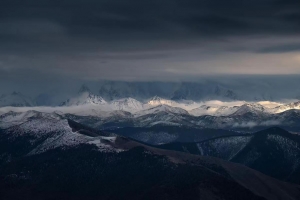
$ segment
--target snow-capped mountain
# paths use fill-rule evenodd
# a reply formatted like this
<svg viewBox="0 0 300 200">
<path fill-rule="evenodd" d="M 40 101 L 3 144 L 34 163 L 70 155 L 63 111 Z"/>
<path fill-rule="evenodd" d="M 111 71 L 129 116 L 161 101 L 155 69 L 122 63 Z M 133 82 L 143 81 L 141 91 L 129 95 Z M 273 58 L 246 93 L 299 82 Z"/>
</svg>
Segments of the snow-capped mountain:
<svg viewBox="0 0 300 200">
<path fill-rule="evenodd" d="M 211 106 L 203 105 L 199 107 L 191 110 L 189 112 L 190 114 L 195 116 L 208 115 L 214 115 L 219 108 L 220 107 L 215 106 Z"/>
<path fill-rule="evenodd" d="M 148 127 L 158 125 L 168 125 L 177 126 L 188 123 L 190 122 L 185 122 L 186 117 L 190 116 L 189 115 L 187 111 L 181 108 L 169 106 L 167 105 L 160 105 L 155 107 L 137 112 L 134 114 L 134 118 L 130 119 L 133 122 L 134 126 L 141 127 Z"/>
<path fill-rule="evenodd" d="M 168 105 L 161 105 L 154 107 L 144 110 L 140 111 L 134 114 L 137 116 L 139 116 L 151 114 L 156 114 L 162 112 L 177 114 L 184 115 L 188 115 L 189 113 L 185 110 L 181 108 L 177 107 L 173 107 Z"/>
<path fill-rule="evenodd" d="M 201 104 L 198 102 L 196 102 L 192 100 L 184 100 L 184 99 L 176 101 L 169 99 L 163 98 L 156 96 L 155 96 L 150 99 L 146 101 L 148 102 L 144 104 L 144 109 L 146 108 L 155 107 L 161 105 L 166 105 L 168 106 L 181 108 L 187 111 L 191 110 L 192 109 L 196 108 Z"/>
<path fill-rule="evenodd" d="M 271 108 L 272 112 L 276 113 L 280 113 L 288 110 L 295 109 L 299 110 L 300 108 L 300 101 L 296 101 L 298 102 L 295 102 L 279 106 L 276 107 L 272 109 Z"/>
<path fill-rule="evenodd" d="M 26 107 L 0 107 L 1 120 L 0 125 L 6 128 L 10 122 L 17 126 L 16 119 L 22 119 L 32 115 L 32 112 L 46 113 L 51 114 L 55 112 L 62 116 L 73 115 L 75 119 L 90 125 L 94 123 L 96 128 L 119 127 L 141 127 L 146 126 L 148 127 L 160 124 L 176 126 L 185 126 L 201 128 L 214 128 L 231 130 L 246 131 L 250 132 L 264 128 L 278 125 L 290 131 L 300 132 L 300 125 L 299 127 L 300 118 L 298 108 L 300 112 L 300 102 L 298 102 L 282 105 L 282 102 L 261 102 L 229 101 L 208 100 L 210 101 L 196 101 L 189 99 L 183 99 L 173 100 L 168 98 L 156 96 L 141 101 L 131 97 L 115 99 L 111 101 L 105 101 L 101 96 L 93 94 L 87 86 L 83 85 L 76 96 L 67 100 L 59 107 L 44 106 L 40 107 L 28 107 L 27 104 L 10 104 L 17 106 L 23 105 Z M 221 94 L 224 88 L 220 87 L 215 87 L 207 88 L 207 91 L 211 91 L 214 93 Z M 23 96 L 19 93 L 14 93 L 10 95 L 17 99 Z M 189 91 L 198 84 L 190 84 L 191 88 L 185 87 Z M 12 113 L 8 114 L 11 110 Z"/>
<path fill-rule="evenodd" d="M 10 106 L 17 107 L 31 107 L 36 105 L 31 98 L 28 97 L 18 92 L 14 92 L 10 94 L 5 94 L 0 96 L 0 107 Z"/>
<path fill-rule="evenodd" d="M 79 125 L 72 125 L 70 121 L 54 113 L 49 114 L 47 113 L 43 113 L 32 111 L 30 111 L 22 114 L 18 113 L 8 113 L 5 119 L 7 123 L 11 123 L 12 124 L 5 129 L 5 134 L 7 134 L 8 138 L 15 138 L 19 137 L 26 138 L 30 138 L 30 145 L 27 145 L 28 151 L 23 153 L 28 155 L 37 154 L 59 147 L 74 146 L 82 144 L 93 144 L 97 146 L 99 150 L 104 151 L 114 151 L 112 147 L 106 143 L 106 144 L 100 141 L 104 140 L 108 140 L 112 143 L 116 138 L 111 135 L 96 135 L 96 138 L 94 133 L 92 138 L 87 130 L 83 130 L 83 128 L 77 127 Z"/>
<path fill-rule="evenodd" d="M 180 142 L 163 145 L 160 145 L 165 149 L 181 151 L 185 152 L 189 149 L 189 153 L 206 156 L 217 157 L 226 160 L 242 164 L 257 170 L 263 173 L 281 180 L 289 181 L 298 184 L 300 183 L 300 176 L 298 175 L 300 170 L 300 135 L 293 134 L 279 128 L 273 127 L 274 128 L 267 129 L 251 134 L 223 136 L 217 137 L 202 141 L 193 143 L 188 143 Z"/>
<path fill-rule="evenodd" d="M 110 103 L 112 109 L 115 110 L 120 110 L 124 111 L 133 112 L 139 111 L 144 109 L 145 106 L 139 101 L 135 99 L 131 98 L 122 98 L 124 99 L 115 100 L 111 102 Z"/>
<path fill-rule="evenodd" d="M 188 112 L 192 115 L 197 116 L 207 115 L 218 116 L 226 116 L 232 114 L 238 110 L 239 108 L 239 106 L 232 106 L 234 107 L 228 106 L 211 106 L 203 105 L 199 107 L 191 110 Z"/>
<path fill-rule="evenodd" d="M 257 114 L 258 115 L 263 113 L 267 111 L 265 107 L 260 104 L 256 103 L 245 103 L 245 104 L 239 107 L 236 112 L 235 111 L 232 115 L 238 116 L 239 115 L 243 115 L 247 113 Z"/>
<path fill-rule="evenodd" d="M 148 105 L 153 106 L 165 105 L 172 106 L 176 106 L 178 103 L 174 101 L 166 99 L 160 98 L 162 97 L 155 96 L 154 97 L 150 99 L 147 103 Z"/>
<path fill-rule="evenodd" d="M 219 107 L 215 113 L 215 116 L 227 116 L 232 114 L 236 112 L 239 108 L 239 106 L 231 106 L 233 107 L 227 106 L 223 106 Z"/>
<path fill-rule="evenodd" d="M 66 119 L 45 119 L 41 118 L 30 120 L 24 123 L 5 130 L 1 130 L 0 145 L 1 180 L 0 195 L 9 199 L 17 199 L 21 196 L 27 199 L 60 199 L 63 190 L 63 197 L 67 199 L 83 199 L 88 196 L 95 199 L 165 199 L 166 195 L 170 199 L 184 199 L 191 194 L 199 194 L 199 190 L 204 192 L 205 199 L 215 199 L 219 197 L 225 200 L 239 199 L 250 200 L 259 200 L 288 199 L 295 200 L 300 196 L 298 186 L 286 183 L 269 177 L 243 166 L 210 157 L 189 155 L 190 148 L 184 148 L 185 153 L 169 151 L 137 142 L 125 137 L 96 130 Z M 177 192 L 173 185 L 183 188 Z M 299 177 L 296 172 L 290 177 Z M 291 167 L 285 171 L 292 172 Z M 274 163 L 270 162 L 268 167 Z M 288 167 L 292 165 L 288 162 Z"/>
<path fill-rule="evenodd" d="M 0 106 L 5 106 L 9 105 L 18 106 L 35 106 L 36 104 L 39 106 L 56 106 L 60 105 L 62 101 L 67 100 L 62 105 L 73 105 L 92 104 L 97 105 L 106 102 L 116 101 L 122 99 L 131 98 L 144 103 L 154 106 L 165 104 L 190 110 L 198 106 L 189 107 L 187 108 L 182 101 L 192 101 L 197 103 L 215 100 L 229 102 L 238 100 L 248 102 L 269 101 L 274 101 L 282 104 L 282 99 L 290 100 L 292 99 L 296 99 L 296 92 L 284 94 L 286 91 L 278 93 L 276 87 L 271 87 L 267 85 L 253 84 L 249 87 L 249 90 L 245 90 L 237 85 L 233 84 L 220 83 L 216 81 L 204 80 L 200 82 L 134 82 L 106 81 L 100 82 L 93 86 L 94 92 L 92 93 L 84 84 L 75 98 L 70 97 L 69 93 L 43 91 L 35 97 L 33 101 L 23 95 L 14 93 L 14 94 L 0 96 Z M 281 112 L 290 109 L 298 109 L 297 105 L 287 105 L 287 107 L 280 106 L 275 112 Z M 24 100 L 16 100 L 16 96 L 23 96 L 17 98 Z"/>
<path fill-rule="evenodd" d="M 61 116 L 55 112 L 50 113 L 34 111 L 35 110 L 28 110 L 30 111 L 20 112 L 15 112 L 11 111 L 4 114 L 0 115 L 0 130 L 1 128 L 5 129 L 14 126 L 19 125 L 31 120 L 36 119 L 43 119 L 47 120 L 56 119 L 56 120 L 61 119 Z"/>
<path fill-rule="evenodd" d="M 80 89 L 77 96 L 73 98 L 71 98 L 61 104 L 61 106 L 71 106 L 88 105 L 102 105 L 107 103 L 101 96 L 93 94 L 89 89 L 87 86 L 83 85 Z"/>
<path fill-rule="evenodd" d="M 224 159 L 243 164 L 269 175 L 277 178 L 294 182 L 299 183 L 300 180 L 298 175 L 300 168 L 300 136 L 292 134 L 280 128 L 271 128 L 256 133 L 252 135 L 238 136 L 225 137 L 209 140 L 198 144 L 202 151 L 202 155 L 218 157 Z"/>
<path fill-rule="evenodd" d="M 281 113 L 290 110 L 294 109 L 296 110 L 300 110 L 300 101 L 288 104 L 277 106 L 279 103 L 274 102 L 269 104 L 264 104 L 259 102 L 255 103 L 252 102 L 246 103 L 240 106 L 240 105 L 233 106 L 211 105 L 213 106 L 207 105 L 202 105 L 189 111 L 190 114 L 196 116 L 208 115 L 217 116 L 224 116 L 235 115 L 233 116 L 243 115 L 247 113 L 256 114 L 254 115 L 270 114 Z"/>
</svg>

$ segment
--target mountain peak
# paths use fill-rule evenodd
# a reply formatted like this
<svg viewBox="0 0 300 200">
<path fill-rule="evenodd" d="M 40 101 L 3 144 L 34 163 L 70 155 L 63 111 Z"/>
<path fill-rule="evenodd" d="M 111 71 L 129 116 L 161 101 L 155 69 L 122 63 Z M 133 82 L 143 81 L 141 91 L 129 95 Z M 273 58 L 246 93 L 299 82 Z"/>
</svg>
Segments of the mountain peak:
<svg viewBox="0 0 300 200">
<path fill-rule="evenodd" d="M 243 115 L 247 113 L 251 113 L 255 114 L 264 113 L 265 111 L 265 107 L 260 104 L 256 103 L 247 103 L 243 104 L 243 105 L 239 107 L 237 111 L 232 114 L 235 115 Z"/>
<path fill-rule="evenodd" d="M 60 106 L 75 106 L 91 104 L 94 105 L 101 105 L 106 104 L 106 101 L 100 96 L 93 94 L 88 87 L 84 84 L 83 84 L 79 90 L 79 91 L 76 97 L 70 98 L 66 101 L 60 104 Z"/>
</svg>

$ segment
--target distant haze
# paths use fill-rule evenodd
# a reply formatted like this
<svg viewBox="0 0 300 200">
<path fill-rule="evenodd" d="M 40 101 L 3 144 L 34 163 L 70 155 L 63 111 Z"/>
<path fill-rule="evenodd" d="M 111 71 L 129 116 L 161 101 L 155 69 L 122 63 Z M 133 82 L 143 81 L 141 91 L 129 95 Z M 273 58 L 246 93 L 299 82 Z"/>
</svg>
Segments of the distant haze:
<svg viewBox="0 0 300 200">
<path fill-rule="evenodd" d="M 197 101 L 208 101 L 212 100 L 229 101 L 265 101 L 288 102 L 296 101 L 300 99 L 300 77 L 291 75 L 285 76 L 238 76 L 230 75 L 232 76 L 209 77 L 201 78 L 188 81 L 174 81 L 170 82 L 154 81 L 134 81 L 130 82 L 118 81 L 92 81 L 82 80 L 60 79 L 55 79 L 49 82 L 37 82 L 33 81 L 23 84 L 21 80 L 13 82 L 11 84 L 0 84 L 2 94 L 10 94 L 14 91 L 19 92 L 24 95 L 30 97 L 34 100 L 43 105 L 58 105 L 70 98 L 76 96 L 82 84 L 89 88 L 91 92 L 102 97 L 107 101 L 130 97 L 142 101 L 146 101 L 155 96 L 161 97 L 166 99 L 181 100 L 181 99 Z"/>
</svg>

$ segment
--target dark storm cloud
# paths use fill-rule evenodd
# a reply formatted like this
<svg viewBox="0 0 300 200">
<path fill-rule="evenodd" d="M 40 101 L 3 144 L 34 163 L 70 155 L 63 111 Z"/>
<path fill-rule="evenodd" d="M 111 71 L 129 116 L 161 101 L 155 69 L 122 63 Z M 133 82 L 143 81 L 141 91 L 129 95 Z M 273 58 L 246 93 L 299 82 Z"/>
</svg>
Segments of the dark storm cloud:
<svg viewBox="0 0 300 200">
<path fill-rule="evenodd" d="M 298 44 L 300 44 L 300 1 L 295 0 L 158 0 L 27 0 L 0 0 L 0 73 L 2 82 L 11 83 L 21 80 L 39 85 L 42 81 L 50 82 L 58 76 L 62 79 L 83 79 L 146 80 L 187 79 L 207 74 L 255 74 L 282 73 L 287 74 L 300 73 L 299 67 L 300 59 L 297 55 L 272 56 L 273 53 L 279 54 L 285 52 L 291 53 L 300 51 Z"/>
<path fill-rule="evenodd" d="M 229 34 L 267 33 L 280 34 L 285 33 L 290 34 L 294 34 L 300 30 L 299 26 L 300 4 L 298 0 L 256 0 L 252 1 L 238 0 L 230 0 L 226 1 L 220 0 L 154 0 L 150 1 L 130 0 L 64 0 L 58 1 L 54 0 L 29 0 L 25 1 L 21 0 L 1 0 L 0 13 L 2 23 L 1 28 L 7 27 L 8 31 L 1 31 L 2 35 L 10 35 L 14 32 L 24 36 L 30 34 L 34 35 L 53 34 L 60 32 L 65 28 L 67 34 L 79 36 L 83 37 L 88 36 L 106 39 L 116 35 L 122 37 L 158 37 L 183 36 L 188 33 L 197 35 L 200 34 L 205 36 Z M 39 21 L 35 25 L 35 20 Z M 29 24 L 29 28 L 25 27 Z"/>
</svg>

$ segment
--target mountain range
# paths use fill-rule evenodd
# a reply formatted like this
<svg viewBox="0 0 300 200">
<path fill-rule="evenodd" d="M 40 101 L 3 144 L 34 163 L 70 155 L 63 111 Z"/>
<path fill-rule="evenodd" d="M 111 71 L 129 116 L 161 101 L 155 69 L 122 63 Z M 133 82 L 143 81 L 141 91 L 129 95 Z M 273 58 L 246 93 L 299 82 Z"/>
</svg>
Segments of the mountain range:
<svg viewBox="0 0 300 200">
<path fill-rule="evenodd" d="M 106 104 L 106 102 L 101 96 L 93 94 L 90 90 L 86 85 L 82 85 L 78 92 L 78 94 L 74 97 L 67 100 L 60 105 L 61 106 L 74 106 L 91 105 L 99 105 Z"/>
<path fill-rule="evenodd" d="M 212 138 L 197 142 L 184 143 L 180 142 L 174 142 L 158 146 L 161 148 L 185 152 L 198 155 L 211 156 L 237 163 L 245 165 L 268 175 L 279 179 L 285 181 L 293 182 L 300 185 L 300 135 L 290 133 L 280 128 L 271 128 L 252 134 L 223 136 Z"/>
<path fill-rule="evenodd" d="M 38 106 L 34 101 L 20 93 L 15 92 L 9 95 L 3 95 L 0 99 L 0 114 L 3 119 L 1 124 L 5 124 L 8 119 L 5 114 L 10 112 L 17 113 L 24 113 L 33 110 L 45 113 L 58 113 L 67 116 L 76 121 L 93 127 L 99 129 L 114 129 L 126 127 L 138 127 L 167 126 L 182 126 L 203 129 L 215 129 L 232 130 L 246 133 L 258 131 L 273 126 L 279 126 L 289 131 L 296 132 L 300 132 L 300 128 L 299 124 L 300 120 L 300 105 L 299 101 L 290 103 L 268 102 L 256 102 L 234 101 L 223 102 L 219 101 L 196 101 L 184 99 L 174 100 L 160 97 L 156 95 L 148 99 L 140 100 L 130 97 L 115 99 L 108 101 L 103 97 L 95 94 L 84 84 L 79 90 L 77 94 L 56 106 Z M 221 94 L 218 88 L 218 94 Z"/>
<path fill-rule="evenodd" d="M 283 87 L 281 85 L 270 87 L 268 83 L 262 84 L 259 82 L 255 83 L 239 82 L 239 84 L 229 84 L 225 82 L 221 82 L 209 80 L 204 80 L 197 82 L 133 82 L 111 81 L 102 81 L 90 85 L 93 90 L 87 89 L 100 96 L 106 101 L 111 101 L 126 98 L 132 98 L 143 102 L 157 96 L 165 99 L 178 101 L 182 100 L 201 101 L 217 100 L 224 101 L 245 101 L 249 102 L 260 101 L 280 101 L 284 99 L 298 99 L 300 92 L 295 88 L 294 92 L 282 89 L 280 93 L 275 88 Z M 38 106 L 56 106 L 67 100 L 65 93 L 69 94 L 69 99 L 74 90 L 62 93 L 59 88 L 48 91 L 44 90 L 40 91 L 35 94 L 37 96 L 30 96 Z M 85 84 L 82 88 L 87 87 Z M 57 102 L 61 99 L 60 103 Z M 246 90 L 243 88 L 249 88 Z"/>
<path fill-rule="evenodd" d="M 277 180 L 245 166 L 211 157 L 195 155 L 186 152 L 179 152 L 160 146 L 148 145 L 112 132 L 96 130 L 67 118 L 57 113 L 43 113 L 35 111 L 30 111 L 25 114 L 19 113 L 9 113 L 5 116 L 16 119 L 10 125 L 8 120 L 5 129 L 0 128 L 0 199 L 56 199 L 62 197 L 66 199 L 154 199 L 242 199 L 261 200 L 286 199 L 295 200 L 300 198 L 299 186 Z M 248 157 L 252 161 L 263 162 L 263 157 L 250 155 L 257 155 L 250 152 L 261 144 L 252 142 L 257 140 L 255 135 L 241 143 L 244 147 L 243 158 Z M 287 149 L 292 162 L 280 161 L 290 167 L 294 167 L 298 156 L 298 151 Z M 275 138 L 279 131 L 275 130 L 267 130 L 268 134 L 273 134 L 275 137 L 270 137 L 271 141 L 275 141 L 274 146 L 281 140 L 280 147 L 285 148 L 285 140 Z M 278 151 L 271 145 L 262 155 L 268 155 Z M 265 165 L 269 169 L 274 169 L 272 165 Z M 278 161 L 286 157 L 277 157 Z M 260 135 L 265 133 L 256 133 Z"/>
</svg>

